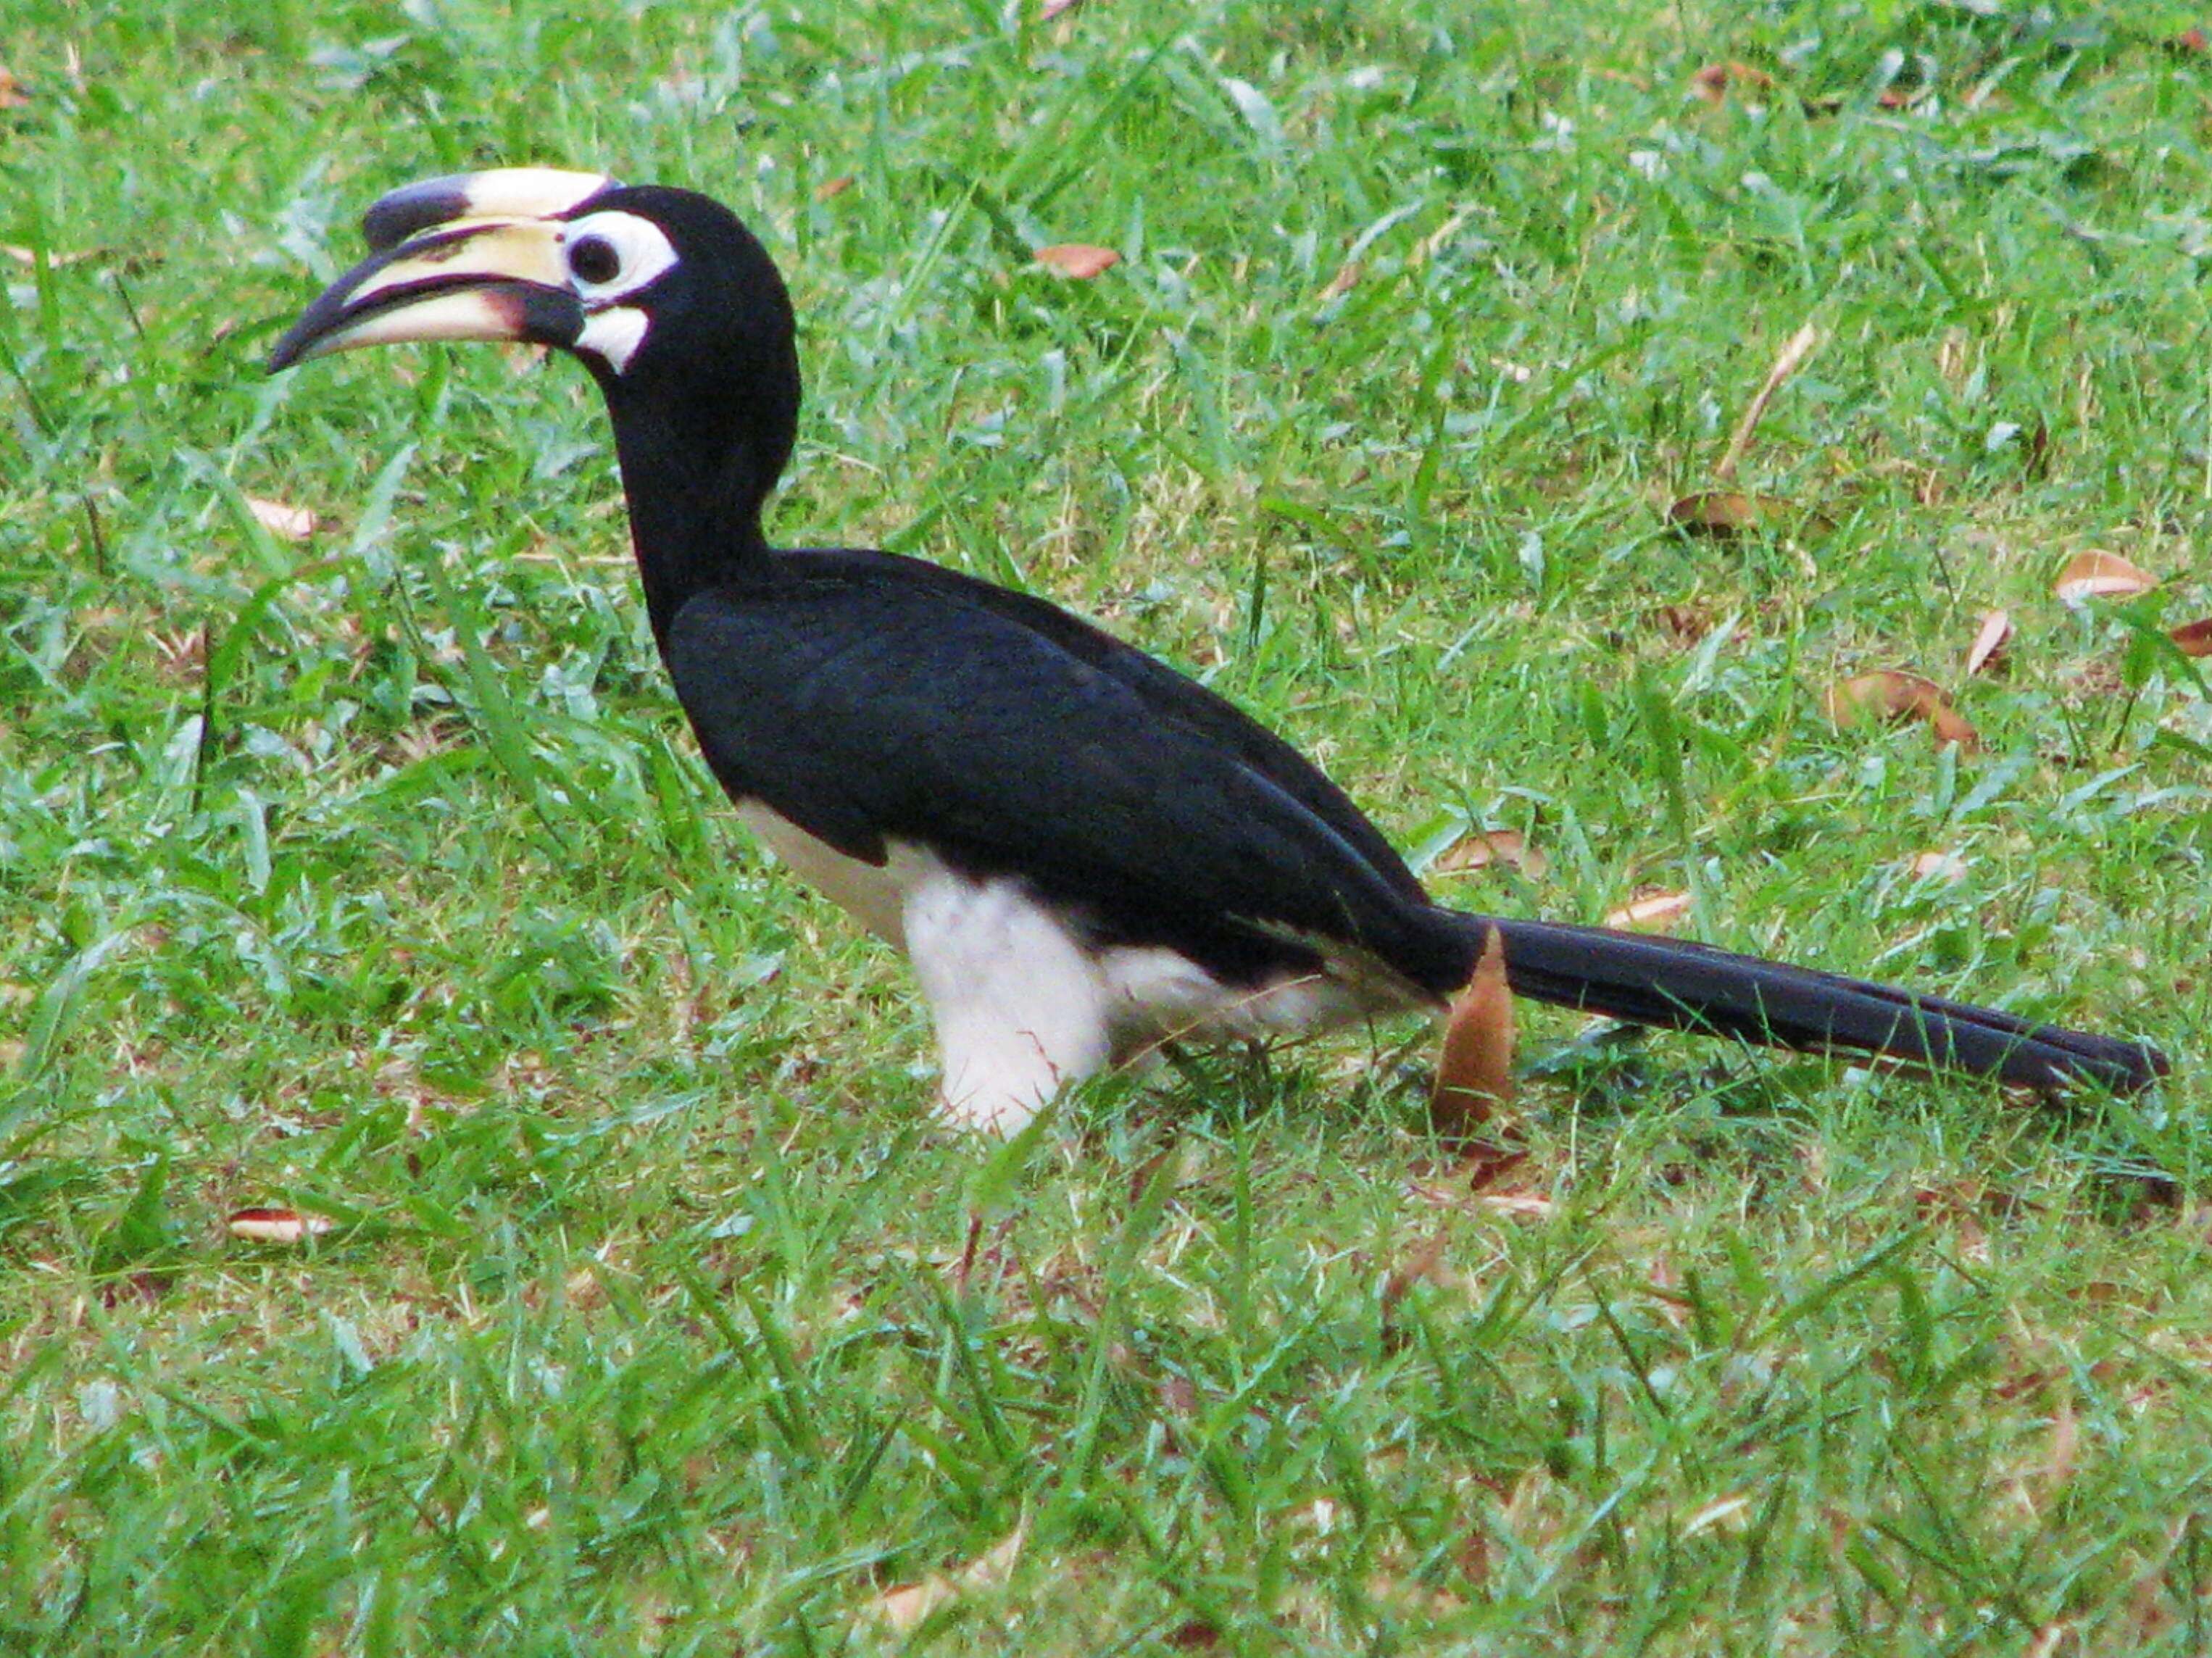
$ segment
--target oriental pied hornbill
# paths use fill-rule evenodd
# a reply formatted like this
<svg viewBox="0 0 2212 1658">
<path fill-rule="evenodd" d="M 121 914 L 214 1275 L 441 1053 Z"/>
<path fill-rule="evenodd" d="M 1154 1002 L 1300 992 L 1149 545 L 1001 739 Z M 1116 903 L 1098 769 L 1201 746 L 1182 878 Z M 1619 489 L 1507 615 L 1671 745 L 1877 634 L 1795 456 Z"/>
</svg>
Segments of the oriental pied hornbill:
<svg viewBox="0 0 2212 1658">
<path fill-rule="evenodd" d="M 2049 1090 L 2078 1080 L 2115 1090 L 2142 1086 L 2166 1068 L 2154 1048 L 1692 944 L 1550 922 L 1481 917 L 1438 908 L 1371 823 L 1312 764 L 1211 691 L 1042 600 L 879 550 L 772 549 L 760 514 L 793 446 L 800 392 L 792 307 L 775 264 L 735 216 L 700 194 L 527 167 L 434 179 L 385 196 L 363 222 L 371 255 L 321 295 L 273 351 L 271 370 L 354 346 L 434 339 L 526 340 L 571 353 L 596 379 L 611 413 L 649 623 L 706 758 L 745 822 L 801 874 L 912 958 L 941 1044 L 943 1108 L 957 1122 L 1010 1132 L 1068 1084 L 1170 1039 L 1296 1033 L 1392 1010 L 1439 1010 L 1465 985 L 1493 926 L 1516 994 L 1628 1019 L 1790 1048 L 1875 1053 Z"/>
</svg>

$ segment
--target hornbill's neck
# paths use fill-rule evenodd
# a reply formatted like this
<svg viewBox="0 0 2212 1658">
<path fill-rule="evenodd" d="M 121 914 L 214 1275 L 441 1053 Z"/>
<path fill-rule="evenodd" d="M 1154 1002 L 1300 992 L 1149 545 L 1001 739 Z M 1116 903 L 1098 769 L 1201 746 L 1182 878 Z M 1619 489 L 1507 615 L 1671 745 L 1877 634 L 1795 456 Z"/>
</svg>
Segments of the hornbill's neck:
<svg viewBox="0 0 2212 1658">
<path fill-rule="evenodd" d="M 757 349 L 689 361 L 710 371 L 682 383 L 649 370 L 634 379 L 596 369 L 612 419 L 637 565 L 655 638 L 665 644 L 673 619 L 686 600 L 706 589 L 740 583 L 763 568 L 769 551 L 761 523 L 763 505 L 789 458 L 795 438 L 800 392 L 794 346 L 787 334 L 782 340 L 755 343 Z"/>
</svg>

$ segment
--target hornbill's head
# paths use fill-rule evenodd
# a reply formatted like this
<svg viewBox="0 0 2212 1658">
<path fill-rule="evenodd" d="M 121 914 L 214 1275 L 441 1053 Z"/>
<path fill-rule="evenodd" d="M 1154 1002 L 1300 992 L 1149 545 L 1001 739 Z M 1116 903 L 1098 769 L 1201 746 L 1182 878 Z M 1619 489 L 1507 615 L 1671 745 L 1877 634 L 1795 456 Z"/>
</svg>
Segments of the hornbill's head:
<svg viewBox="0 0 2212 1658">
<path fill-rule="evenodd" d="M 624 185 L 599 174 L 544 168 L 507 168 L 432 179 L 388 193 L 367 211 L 362 231 L 372 252 L 319 297 L 271 352 L 272 373 L 316 356 L 361 346 L 425 339 L 532 342 L 574 355 L 599 380 L 613 416 L 642 557 L 647 543 L 688 557 L 717 535 L 756 537 L 758 505 L 787 461 L 796 428 L 799 390 L 792 304 L 774 262 L 736 216 L 710 198 L 683 189 Z"/>
</svg>

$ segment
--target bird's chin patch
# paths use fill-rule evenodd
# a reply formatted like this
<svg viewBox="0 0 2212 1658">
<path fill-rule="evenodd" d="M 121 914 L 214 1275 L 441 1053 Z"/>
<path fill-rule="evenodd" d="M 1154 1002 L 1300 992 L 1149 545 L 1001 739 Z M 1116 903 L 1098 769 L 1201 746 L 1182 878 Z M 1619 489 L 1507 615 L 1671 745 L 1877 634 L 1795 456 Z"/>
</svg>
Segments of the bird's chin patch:
<svg viewBox="0 0 2212 1658">
<path fill-rule="evenodd" d="M 600 359 L 614 374 L 622 374 L 646 337 L 649 319 L 641 308 L 614 305 L 590 313 L 575 340 L 574 349 Z"/>
</svg>

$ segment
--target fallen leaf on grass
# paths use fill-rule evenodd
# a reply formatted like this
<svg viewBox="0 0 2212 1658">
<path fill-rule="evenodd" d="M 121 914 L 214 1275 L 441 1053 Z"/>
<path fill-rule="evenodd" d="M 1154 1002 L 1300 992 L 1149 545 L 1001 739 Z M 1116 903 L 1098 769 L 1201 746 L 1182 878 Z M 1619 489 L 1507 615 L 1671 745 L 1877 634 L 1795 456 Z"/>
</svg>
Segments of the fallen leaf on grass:
<svg viewBox="0 0 2212 1658">
<path fill-rule="evenodd" d="M 1051 246 L 1036 250 L 1035 261 L 1071 278 L 1087 279 L 1095 277 L 1120 262 L 1121 256 L 1115 250 L 1091 245 L 1069 244 Z"/>
<path fill-rule="evenodd" d="M 1556 1209 L 1556 1204 L 1549 1198 L 1531 1192 L 1505 1192 L 1478 1194 L 1474 1200 L 1479 1205 L 1503 1213 L 1536 1218 L 1549 1217 Z"/>
<path fill-rule="evenodd" d="M 261 498 L 247 497 L 247 506 L 253 518 L 273 536 L 280 539 L 298 542 L 309 539 L 319 527 L 319 519 L 312 510 Z"/>
<path fill-rule="evenodd" d="M 1828 714 L 1838 726 L 1848 726 L 1869 714 L 1893 721 L 1917 718 L 1928 720 L 1940 742 L 1956 742 L 1970 752 L 1980 749 L 1978 733 L 1952 706 L 1943 692 L 1931 682 L 1918 676 L 1895 670 L 1882 670 L 1849 680 L 1830 689 L 1826 698 Z"/>
<path fill-rule="evenodd" d="M 2194 658 L 2212 657 L 2212 618 L 2206 618 L 2173 628 L 2168 635 L 2184 654 Z"/>
<path fill-rule="evenodd" d="M 1739 86 L 1761 91 L 1771 89 L 1774 82 L 1771 76 L 1759 68 L 1735 60 L 1706 64 L 1692 74 L 1690 88 L 1692 94 L 1715 108 L 1723 106 L 1730 86 Z"/>
<path fill-rule="evenodd" d="M 1939 879 L 1948 884 L 1954 884 L 1964 878 L 1966 869 L 1965 862 L 1956 853 L 1932 851 L 1916 855 L 1910 866 L 1911 874 L 1920 879 Z"/>
<path fill-rule="evenodd" d="M 1759 389 L 1750 399 L 1732 434 L 1725 452 L 1714 467 L 1713 478 L 1723 483 L 1731 483 L 1773 396 L 1806 361 L 1820 343 L 1820 335 L 1817 325 L 1809 321 L 1802 325 L 1781 347 Z"/>
<path fill-rule="evenodd" d="M 0 65 L 0 109 L 20 107 L 30 103 L 30 94 L 9 70 Z"/>
<path fill-rule="evenodd" d="M 45 256 L 48 267 L 58 270 L 99 256 L 102 249 L 87 249 L 70 252 L 46 251 Z M 16 244 L 0 244 L 0 254 L 26 266 L 35 266 L 40 258 L 40 250 Z"/>
<path fill-rule="evenodd" d="M 1791 513 L 1793 504 L 1784 498 L 1717 490 L 1696 492 L 1674 501 L 1667 510 L 1668 524 L 1686 534 L 1726 539 L 1765 527 Z"/>
<path fill-rule="evenodd" d="M 822 183 L 813 191 L 813 200 L 817 203 L 827 203 L 852 188 L 855 181 L 853 175 L 838 175 Z"/>
<path fill-rule="evenodd" d="M 1692 895 L 1686 891 L 1652 891 L 1641 894 L 1629 903 L 1607 914 L 1603 925 L 1618 929 L 1667 929 L 1686 915 L 1692 906 Z"/>
<path fill-rule="evenodd" d="M 2013 632 L 2013 627 L 2008 613 L 2001 609 L 1986 612 L 1966 659 L 1966 674 L 1971 677 L 2002 657 Z"/>
<path fill-rule="evenodd" d="M 2093 598 L 2130 597 L 2152 589 L 2158 580 L 2119 555 L 2100 550 L 2088 550 L 2070 558 L 2053 586 L 2056 596 L 2069 606 L 2078 607 Z"/>
<path fill-rule="evenodd" d="M 956 1597 L 957 1591 L 944 1577 L 933 1576 L 917 1583 L 897 1587 L 885 1592 L 874 1604 L 872 1610 L 878 1618 L 892 1629 L 903 1633 L 915 1628 L 936 1609 Z"/>
<path fill-rule="evenodd" d="M 1703 608 L 1693 604 L 1669 604 L 1660 606 L 1653 614 L 1659 623 L 1675 641 L 1686 645 L 1699 643 L 1707 636 L 1712 628 L 1712 618 Z"/>
<path fill-rule="evenodd" d="M 1714 1527 L 1723 1525 L 1739 1517 L 1751 1506 L 1753 1499 L 1749 1493 L 1739 1493 L 1711 1502 L 1700 1509 L 1685 1522 L 1680 1535 L 1685 1540 Z"/>
<path fill-rule="evenodd" d="M 910 1632 L 934 1612 L 964 1592 L 1000 1587 L 1007 1581 L 1025 1543 L 1027 1524 L 1025 1520 L 1010 1535 L 951 1576 L 933 1573 L 920 1582 L 888 1589 L 870 1608 L 878 1619 L 897 1632 Z"/>
<path fill-rule="evenodd" d="M 1540 850 L 1528 845 L 1521 831 L 1504 829 L 1474 831 L 1456 841 L 1431 863 L 1430 872 L 1439 874 L 1469 872 L 1497 864 L 1515 868 L 1533 879 L 1540 879 L 1547 872 L 1548 860 Z"/>
<path fill-rule="evenodd" d="M 1431 1105 L 1431 1123 L 1439 1133 L 1454 1137 L 1465 1136 L 1511 1103 L 1513 1096 L 1512 1065 L 1515 1041 L 1512 1007 L 1500 932 L 1494 927 L 1489 929 L 1474 974 L 1453 1004 L 1449 1015 Z"/>
<path fill-rule="evenodd" d="M 1417 1283 L 1437 1281 L 1448 1240 L 1446 1232 L 1441 1228 L 1387 1274 L 1381 1295 L 1381 1309 L 1385 1321 L 1389 1321 L 1410 1289 Z"/>
<path fill-rule="evenodd" d="M 1326 300 L 1340 297 L 1355 287 L 1364 273 L 1364 263 L 1358 260 L 1346 260 L 1322 289 L 1322 297 Z"/>
<path fill-rule="evenodd" d="M 298 1244 L 311 1236 L 318 1236 L 331 1230 L 333 1224 L 326 1216 L 305 1215 L 290 1209 L 252 1206 L 232 1213 L 226 1220 L 227 1230 L 235 1237 L 257 1242 L 286 1244 Z"/>
<path fill-rule="evenodd" d="M 1464 1211 L 1489 1196 L 1512 1197 L 1512 1188 L 1500 1194 L 1490 1189 L 1528 1161 L 1529 1151 L 1486 1139 L 1468 1140 L 1449 1162 L 1423 1165 L 1406 1184 L 1408 1194 L 1435 1207 Z"/>
<path fill-rule="evenodd" d="M 2078 1424 L 2070 1388 L 2059 1394 L 2052 1416 L 2051 1444 L 2043 1473 L 2043 1481 L 2046 1494 L 2056 1491 L 2069 1481 L 2075 1467 L 2079 1442 Z"/>
</svg>

